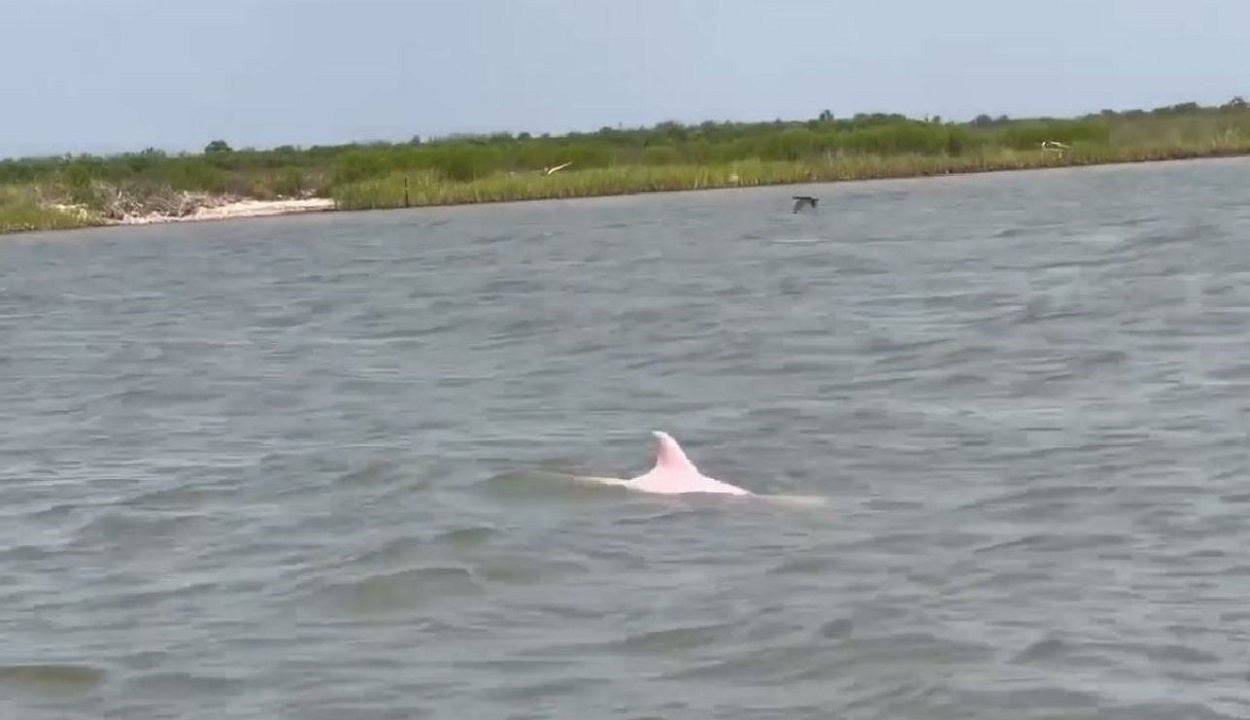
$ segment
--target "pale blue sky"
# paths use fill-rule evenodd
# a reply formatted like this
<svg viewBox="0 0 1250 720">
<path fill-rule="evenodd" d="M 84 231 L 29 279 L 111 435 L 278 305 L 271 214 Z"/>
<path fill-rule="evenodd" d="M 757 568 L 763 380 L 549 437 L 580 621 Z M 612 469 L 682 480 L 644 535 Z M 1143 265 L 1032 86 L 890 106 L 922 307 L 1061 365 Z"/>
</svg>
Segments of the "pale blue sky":
<svg viewBox="0 0 1250 720">
<path fill-rule="evenodd" d="M 553 132 L 675 120 L 809 118 L 828 108 L 838 116 L 877 111 L 967 119 L 979 114 L 1059 115 L 1196 101 L 1207 104 L 1250 95 L 1250 0 L 777 0 L 195 0 L 0 0 L 0 155 L 143 149 L 196 150 L 217 137 L 237 147 L 328 143 L 489 130 Z"/>
</svg>

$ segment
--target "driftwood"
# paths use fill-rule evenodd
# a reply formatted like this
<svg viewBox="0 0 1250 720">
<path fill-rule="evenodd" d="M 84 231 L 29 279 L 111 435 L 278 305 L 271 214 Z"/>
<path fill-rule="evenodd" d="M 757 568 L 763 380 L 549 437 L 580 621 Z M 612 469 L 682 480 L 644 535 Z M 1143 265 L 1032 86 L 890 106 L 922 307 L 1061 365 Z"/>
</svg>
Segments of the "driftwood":
<svg viewBox="0 0 1250 720">
<path fill-rule="evenodd" d="M 211 195 L 207 193 L 169 190 L 140 196 L 127 193 L 123 188 L 117 188 L 103 205 L 102 214 L 109 219 L 120 220 L 140 216 L 155 215 L 178 218 L 189 216 L 202 208 L 213 208 L 236 202 L 239 198 L 232 196 Z"/>
</svg>

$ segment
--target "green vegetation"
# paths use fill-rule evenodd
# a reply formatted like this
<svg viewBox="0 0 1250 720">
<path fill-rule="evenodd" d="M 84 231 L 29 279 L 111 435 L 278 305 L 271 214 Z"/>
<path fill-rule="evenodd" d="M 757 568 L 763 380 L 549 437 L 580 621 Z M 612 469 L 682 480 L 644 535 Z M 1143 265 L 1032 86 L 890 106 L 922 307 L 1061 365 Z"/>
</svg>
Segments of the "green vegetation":
<svg viewBox="0 0 1250 720">
<path fill-rule="evenodd" d="M 138 213 L 176 214 L 172 205 L 185 209 L 187 192 L 263 199 L 307 196 L 332 197 L 343 210 L 552 198 L 785 183 L 897 177 L 1069 165 L 1187 158 L 1250 153 L 1250 107 L 1239 97 L 1215 108 L 1186 103 L 1152 110 L 1108 111 L 1077 118 L 996 119 L 983 115 L 966 124 L 875 113 L 840 120 L 827 111 L 808 121 L 683 125 L 671 122 L 644 129 L 612 129 L 554 137 L 504 133 L 411 141 L 265 150 L 234 150 L 222 139 L 207 144 L 203 153 L 171 156 L 156 150 L 107 157 L 71 156 L 0 161 L 0 231 L 100 223 Z M 53 203 L 79 206 L 82 212 L 55 210 Z"/>
<path fill-rule="evenodd" d="M 66 229 L 82 227 L 97 224 L 92 215 L 70 208 L 59 208 L 49 202 L 44 202 L 37 187 L 30 185 L 0 186 L 0 232 Z"/>
</svg>

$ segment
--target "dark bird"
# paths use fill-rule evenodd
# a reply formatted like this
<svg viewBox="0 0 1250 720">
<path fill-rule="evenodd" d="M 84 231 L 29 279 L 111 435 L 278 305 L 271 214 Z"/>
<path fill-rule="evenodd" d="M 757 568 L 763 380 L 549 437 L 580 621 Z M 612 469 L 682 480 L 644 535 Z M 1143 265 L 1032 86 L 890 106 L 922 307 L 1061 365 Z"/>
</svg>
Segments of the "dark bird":
<svg viewBox="0 0 1250 720">
<path fill-rule="evenodd" d="M 815 208 L 819 198 L 808 196 L 793 196 L 793 199 L 796 201 L 793 207 L 792 213 L 796 213 L 805 205 Z"/>
</svg>

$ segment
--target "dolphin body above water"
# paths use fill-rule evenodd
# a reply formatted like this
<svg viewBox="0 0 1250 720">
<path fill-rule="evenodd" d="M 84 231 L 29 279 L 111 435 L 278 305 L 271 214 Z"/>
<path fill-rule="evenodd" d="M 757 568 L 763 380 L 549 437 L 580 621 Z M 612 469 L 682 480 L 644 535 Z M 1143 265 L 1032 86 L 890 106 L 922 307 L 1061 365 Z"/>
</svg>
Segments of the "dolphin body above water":
<svg viewBox="0 0 1250 720">
<path fill-rule="evenodd" d="M 646 473 L 628 480 L 602 477 L 584 477 L 584 479 L 647 493 L 668 495 L 692 493 L 707 493 L 751 496 L 755 494 L 741 488 L 703 475 L 689 459 L 675 440 L 664 431 L 652 431 L 656 444 L 656 454 L 654 466 Z"/>
<path fill-rule="evenodd" d="M 664 431 L 651 431 L 656 443 L 656 454 L 654 466 L 646 473 L 631 479 L 578 474 L 571 475 L 574 480 L 601 485 L 618 487 L 640 493 L 672 496 L 692 494 L 733 495 L 799 507 L 817 507 L 827 505 L 828 498 L 821 496 L 759 494 L 703 475 L 689 459 L 675 440 Z"/>
<path fill-rule="evenodd" d="M 657 442 L 655 463 L 652 469 L 646 473 L 627 481 L 624 486 L 640 491 L 659 494 L 710 493 L 740 495 L 751 495 L 749 491 L 703 475 L 688 458 L 676 440 L 663 431 L 651 431 Z"/>
</svg>

